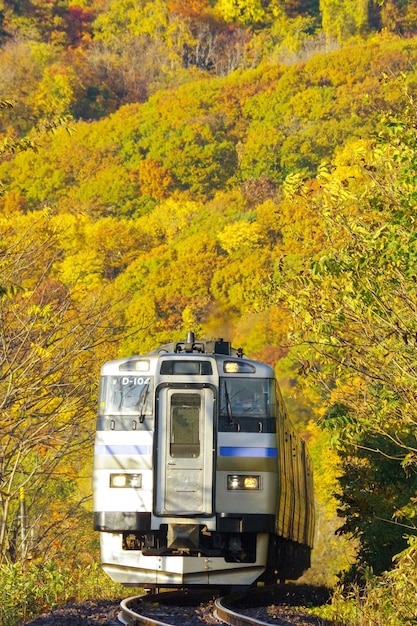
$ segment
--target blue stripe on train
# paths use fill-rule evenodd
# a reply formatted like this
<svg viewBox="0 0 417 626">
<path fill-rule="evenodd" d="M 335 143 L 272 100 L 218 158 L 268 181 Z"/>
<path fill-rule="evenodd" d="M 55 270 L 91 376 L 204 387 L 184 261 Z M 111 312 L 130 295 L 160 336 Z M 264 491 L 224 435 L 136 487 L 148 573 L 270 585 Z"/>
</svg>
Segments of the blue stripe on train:
<svg viewBox="0 0 417 626">
<path fill-rule="evenodd" d="M 277 448 L 255 447 L 220 447 L 220 456 L 239 457 L 257 457 L 278 458 L 278 452 Z"/>
<path fill-rule="evenodd" d="M 278 458 L 278 453 L 277 448 L 255 447 L 228 447 L 222 446 L 220 449 L 220 456 L 239 457 Z M 125 445 L 108 444 L 104 445 L 95 445 L 95 455 L 148 455 L 152 454 L 152 447 L 149 445 Z"/>
</svg>

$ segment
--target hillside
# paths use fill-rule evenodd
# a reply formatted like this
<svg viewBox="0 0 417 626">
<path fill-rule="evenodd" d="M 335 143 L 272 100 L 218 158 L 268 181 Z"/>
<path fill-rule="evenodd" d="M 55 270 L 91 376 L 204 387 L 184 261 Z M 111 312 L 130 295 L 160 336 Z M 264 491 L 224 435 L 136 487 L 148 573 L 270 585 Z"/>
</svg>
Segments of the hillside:
<svg viewBox="0 0 417 626">
<path fill-rule="evenodd" d="M 262 351 L 286 343 L 286 316 L 267 304 L 267 287 L 283 258 L 301 261 L 307 254 L 320 253 L 324 242 L 318 230 L 320 216 L 307 215 L 303 206 L 299 214 L 283 195 L 283 181 L 294 173 L 312 179 L 323 163 L 330 163 L 344 154 L 344 146 L 360 141 L 366 146 L 378 128 L 381 111 L 400 112 L 404 104 L 404 88 L 396 77 L 407 74 L 407 85 L 415 83 L 416 40 L 375 38 L 328 54 L 317 54 L 306 62 L 288 66 L 264 63 L 254 70 L 236 71 L 224 78 L 206 77 L 172 90 L 158 92 L 145 103 L 125 105 L 106 118 L 95 122 L 71 121 L 70 126 L 40 140 L 36 152 L 28 149 L 1 163 L 0 175 L 6 190 L 0 203 L 4 216 L 18 216 L 47 211 L 48 228 L 54 228 L 57 254 L 52 273 L 68 288 L 96 289 L 112 283 L 120 298 L 127 296 L 129 303 L 120 313 L 122 323 L 137 331 L 120 349 L 135 352 L 183 335 L 190 324 L 199 332 L 230 332 L 260 358 L 268 358 Z"/>
</svg>

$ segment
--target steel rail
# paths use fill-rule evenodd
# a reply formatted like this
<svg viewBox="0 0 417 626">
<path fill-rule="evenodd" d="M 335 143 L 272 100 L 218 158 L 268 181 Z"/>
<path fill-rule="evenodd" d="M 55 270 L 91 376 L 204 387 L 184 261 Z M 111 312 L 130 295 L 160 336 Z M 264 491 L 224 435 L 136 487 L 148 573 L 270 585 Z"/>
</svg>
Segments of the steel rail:
<svg viewBox="0 0 417 626">
<path fill-rule="evenodd" d="M 230 596 L 223 597 L 215 600 L 215 609 L 214 613 L 215 617 L 228 624 L 231 626 L 271 626 L 271 622 L 265 622 L 254 617 L 243 613 L 239 613 L 233 609 L 224 605 L 225 601 L 233 603 L 237 602 L 240 598 L 247 597 L 247 594 L 239 594 L 241 593 Z M 276 622 L 281 626 L 294 626 L 294 623 L 281 618 Z"/>
<path fill-rule="evenodd" d="M 133 596 L 125 599 L 120 602 L 121 612 L 118 618 L 121 623 L 127 626 L 167 626 L 166 622 L 162 622 L 152 618 L 140 614 L 130 608 L 129 605 L 130 604 L 145 596 L 144 595 L 140 596 Z"/>
<path fill-rule="evenodd" d="M 271 626 L 271 623 L 265 622 L 247 614 L 237 612 L 235 609 L 225 606 L 225 602 L 229 604 L 234 605 L 239 602 L 240 598 L 247 597 L 247 594 L 238 594 L 230 595 L 215 599 L 213 615 L 219 621 L 232 626 Z M 141 614 L 131 608 L 131 605 L 136 603 L 141 598 L 147 598 L 146 594 L 132 597 L 123 600 L 120 605 L 121 611 L 119 617 L 119 621 L 126 626 L 172 626 L 171 622 L 164 622 L 146 615 Z M 293 626 L 293 623 L 281 618 L 279 621 L 280 626 Z"/>
</svg>

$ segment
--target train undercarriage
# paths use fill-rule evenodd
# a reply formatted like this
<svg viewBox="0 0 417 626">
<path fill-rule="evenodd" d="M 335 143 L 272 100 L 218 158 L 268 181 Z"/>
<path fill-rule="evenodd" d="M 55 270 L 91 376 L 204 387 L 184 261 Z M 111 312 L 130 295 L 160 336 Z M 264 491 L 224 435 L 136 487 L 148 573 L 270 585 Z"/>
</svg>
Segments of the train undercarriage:
<svg viewBox="0 0 417 626">
<path fill-rule="evenodd" d="M 203 586 L 207 585 L 230 586 L 250 586 L 259 581 L 269 584 L 297 579 L 309 565 L 310 553 L 304 546 L 277 538 L 274 534 L 258 533 L 240 533 L 210 532 L 203 526 L 188 524 L 167 524 L 161 526 L 160 531 L 145 532 L 102 533 L 102 549 L 107 558 L 103 560 L 103 566 L 112 579 L 128 586 L 141 586 L 147 588 L 154 588 L 158 586 Z M 112 556 L 109 562 L 108 555 Z"/>
</svg>

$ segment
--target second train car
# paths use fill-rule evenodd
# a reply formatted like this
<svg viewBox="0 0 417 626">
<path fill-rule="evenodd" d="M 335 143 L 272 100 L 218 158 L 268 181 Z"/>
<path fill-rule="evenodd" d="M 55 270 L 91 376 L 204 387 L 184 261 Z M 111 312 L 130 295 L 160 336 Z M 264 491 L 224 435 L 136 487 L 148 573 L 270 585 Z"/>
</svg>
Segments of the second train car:
<svg viewBox="0 0 417 626">
<path fill-rule="evenodd" d="M 165 345 L 145 355 L 128 357 L 106 363 L 102 367 L 94 462 L 94 527 L 100 534 L 102 566 L 112 579 L 125 585 L 146 588 L 208 586 L 250 586 L 261 580 L 267 583 L 299 578 L 310 565 L 314 528 L 313 484 L 311 463 L 304 442 L 297 434 L 286 411 L 273 369 L 269 365 L 249 359 L 224 340 L 196 341 L 193 333 L 188 333 L 185 341 Z"/>
</svg>

